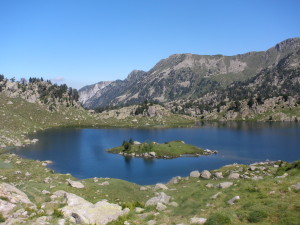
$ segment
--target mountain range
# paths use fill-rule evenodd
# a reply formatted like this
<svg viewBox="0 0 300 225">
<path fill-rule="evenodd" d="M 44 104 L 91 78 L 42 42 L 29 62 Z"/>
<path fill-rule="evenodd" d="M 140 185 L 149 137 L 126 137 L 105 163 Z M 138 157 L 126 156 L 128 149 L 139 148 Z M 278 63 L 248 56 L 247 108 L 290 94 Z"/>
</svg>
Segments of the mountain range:
<svg viewBox="0 0 300 225">
<path fill-rule="evenodd" d="M 231 56 L 217 55 L 176 54 L 174 54 L 165 59 L 160 60 L 153 68 L 146 72 L 141 70 L 133 70 L 125 80 L 108 81 L 86 86 L 79 90 L 80 100 L 84 107 L 89 108 L 109 107 L 129 105 L 142 103 L 146 100 L 164 103 L 181 100 L 185 102 L 189 99 L 200 99 L 206 96 L 215 94 L 219 95 L 229 90 L 234 92 L 233 85 L 235 89 L 244 85 L 253 89 L 269 84 L 260 82 L 263 79 L 253 79 L 258 76 L 262 78 L 268 73 L 273 87 L 279 84 L 273 79 L 278 79 L 269 71 L 274 71 L 280 67 L 283 72 L 287 67 L 294 69 L 294 82 L 289 83 L 291 86 L 299 84 L 299 72 L 295 72 L 299 67 L 300 59 L 300 38 L 291 38 L 277 44 L 273 47 L 265 51 L 253 52 Z M 285 60 L 285 65 L 282 60 Z M 284 88 L 289 89 L 289 87 Z"/>
</svg>

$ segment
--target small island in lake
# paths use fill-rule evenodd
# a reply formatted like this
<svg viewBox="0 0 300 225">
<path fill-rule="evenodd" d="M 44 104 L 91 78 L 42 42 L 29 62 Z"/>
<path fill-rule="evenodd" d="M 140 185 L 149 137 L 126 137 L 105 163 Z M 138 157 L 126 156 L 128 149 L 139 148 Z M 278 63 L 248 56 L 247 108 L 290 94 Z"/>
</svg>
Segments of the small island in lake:
<svg viewBox="0 0 300 225">
<path fill-rule="evenodd" d="M 123 144 L 121 146 L 106 150 L 108 151 L 106 152 L 118 154 L 126 156 L 136 157 L 149 158 L 175 158 L 185 156 L 198 156 L 215 154 L 218 152 L 215 150 L 211 150 L 205 149 L 205 150 L 178 140 L 174 141 L 166 142 L 162 144 L 154 142 L 149 142 L 141 143 L 137 141 L 130 140 L 128 141 L 123 141 Z"/>
</svg>

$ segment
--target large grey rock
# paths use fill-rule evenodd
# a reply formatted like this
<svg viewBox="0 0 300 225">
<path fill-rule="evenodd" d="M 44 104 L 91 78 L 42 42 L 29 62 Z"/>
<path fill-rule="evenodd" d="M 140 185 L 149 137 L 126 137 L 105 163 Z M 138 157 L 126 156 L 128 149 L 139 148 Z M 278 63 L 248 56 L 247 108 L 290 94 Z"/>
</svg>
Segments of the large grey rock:
<svg viewBox="0 0 300 225">
<path fill-rule="evenodd" d="M 156 221 L 155 220 L 151 220 L 146 223 L 149 225 L 155 225 L 156 223 Z"/>
<path fill-rule="evenodd" d="M 9 214 L 16 206 L 16 204 L 11 203 L 7 201 L 1 200 L 0 198 L 0 213 L 6 218 Z"/>
<path fill-rule="evenodd" d="M 190 177 L 192 177 L 199 178 L 200 176 L 200 174 L 198 170 L 197 170 L 190 172 Z"/>
<path fill-rule="evenodd" d="M 222 172 L 215 172 L 214 175 L 216 178 L 221 179 L 223 178 L 223 176 Z"/>
<path fill-rule="evenodd" d="M 166 207 L 163 203 L 158 202 L 156 208 L 156 210 L 161 211 L 163 211 L 167 209 L 167 205 Z"/>
<path fill-rule="evenodd" d="M 240 176 L 239 173 L 231 173 L 228 177 L 228 179 L 239 179 Z"/>
<path fill-rule="evenodd" d="M 140 191 L 144 191 L 148 190 L 148 187 L 144 186 L 141 186 L 140 189 Z"/>
<path fill-rule="evenodd" d="M 69 179 L 67 179 L 68 182 L 72 187 L 80 189 L 85 187 L 84 186 L 81 182 L 77 181 L 73 181 Z"/>
<path fill-rule="evenodd" d="M 149 155 L 152 157 L 156 157 L 156 153 L 154 152 L 149 152 Z"/>
<path fill-rule="evenodd" d="M 29 199 L 26 194 L 15 187 L 9 184 L 5 183 L 0 183 L 0 197 L 3 197 L 7 199 L 7 201 L 14 204 L 19 203 L 32 204 L 32 203 Z"/>
<path fill-rule="evenodd" d="M 177 177 L 173 177 L 170 181 L 169 180 L 167 184 L 177 184 L 181 178 L 180 176 L 175 176 Z"/>
<path fill-rule="evenodd" d="M 115 220 L 120 216 L 124 215 L 125 212 L 120 205 L 114 204 L 109 203 L 105 200 L 100 201 L 95 204 L 93 204 L 78 196 L 74 194 L 65 192 L 64 196 L 68 205 L 64 207 L 62 209 L 64 216 L 68 219 L 74 220 L 75 218 L 76 223 L 83 224 L 92 224 L 103 225 Z"/>
<path fill-rule="evenodd" d="M 222 194 L 221 192 L 218 192 L 212 196 L 211 195 L 211 199 L 215 199 L 219 197 L 218 196 Z"/>
<path fill-rule="evenodd" d="M 204 179 L 210 179 L 211 177 L 211 173 L 207 170 L 203 170 L 201 173 L 200 177 Z"/>
<path fill-rule="evenodd" d="M 254 171 L 258 168 L 255 166 L 251 165 L 249 168 L 250 171 Z"/>
<path fill-rule="evenodd" d="M 148 206 L 157 205 L 157 203 L 159 203 L 168 204 L 170 200 L 170 196 L 166 195 L 164 192 L 160 192 L 158 195 L 150 199 L 146 202 L 145 206 Z"/>
<path fill-rule="evenodd" d="M 295 190 L 300 190 L 300 182 L 297 183 L 293 185 L 292 184 L 292 188 L 297 189 Z"/>
<path fill-rule="evenodd" d="M 200 218 L 194 217 L 190 219 L 190 223 L 193 224 L 203 224 L 208 220 L 205 218 Z"/>
<path fill-rule="evenodd" d="M 11 225 L 22 224 L 26 224 L 26 222 L 21 218 L 10 218 L 6 219 L 4 223 L 1 223 L 1 225 Z"/>
<path fill-rule="evenodd" d="M 205 185 L 207 188 L 212 188 L 213 186 L 213 184 L 209 183 Z"/>
<path fill-rule="evenodd" d="M 169 205 L 174 207 L 178 207 L 180 205 L 178 203 L 173 201 L 174 202 L 170 202 Z"/>
<path fill-rule="evenodd" d="M 50 216 L 44 216 L 37 218 L 35 222 L 31 224 L 36 225 L 50 225 L 49 221 L 52 219 Z"/>
<path fill-rule="evenodd" d="M 143 208 L 137 207 L 134 209 L 134 212 L 139 213 L 143 212 L 145 210 Z"/>
<path fill-rule="evenodd" d="M 227 188 L 233 185 L 233 183 L 231 182 L 223 182 L 215 186 L 218 188 L 222 188 L 221 189 Z"/>
<path fill-rule="evenodd" d="M 236 196 L 226 202 L 229 203 L 227 204 L 233 205 L 236 201 L 240 199 L 240 196 Z"/>
<path fill-rule="evenodd" d="M 59 219 L 58 221 L 58 225 L 65 225 L 66 222 L 65 219 Z"/>
<path fill-rule="evenodd" d="M 168 187 L 165 185 L 161 183 L 158 183 L 156 184 L 154 189 L 157 190 L 168 190 Z"/>
<path fill-rule="evenodd" d="M 288 175 L 289 174 L 285 173 L 281 176 L 277 176 L 274 178 L 282 179 L 287 177 Z"/>
</svg>

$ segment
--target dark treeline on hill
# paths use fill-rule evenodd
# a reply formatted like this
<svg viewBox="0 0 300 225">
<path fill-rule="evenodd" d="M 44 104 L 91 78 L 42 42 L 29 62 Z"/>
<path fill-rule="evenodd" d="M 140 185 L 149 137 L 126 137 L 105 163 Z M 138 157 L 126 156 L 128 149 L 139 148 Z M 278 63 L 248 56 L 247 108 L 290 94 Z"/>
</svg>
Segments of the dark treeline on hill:
<svg viewBox="0 0 300 225">
<path fill-rule="evenodd" d="M 59 84 L 52 84 L 51 80 L 46 80 L 46 81 L 42 78 L 30 77 L 28 81 L 22 77 L 20 81 L 16 81 L 15 78 L 8 79 L 3 76 L 5 75 L 0 75 L 0 92 L 3 92 L 8 95 L 14 97 L 20 97 L 30 102 L 39 102 L 43 104 L 47 104 L 50 111 L 56 110 L 58 104 L 63 104 L 67 106 L 67 107 L 72 106 L 79 106 L 79 95 L 77 89 L 69 87 L 65 84 L 57 85 Z"/>
</svg>

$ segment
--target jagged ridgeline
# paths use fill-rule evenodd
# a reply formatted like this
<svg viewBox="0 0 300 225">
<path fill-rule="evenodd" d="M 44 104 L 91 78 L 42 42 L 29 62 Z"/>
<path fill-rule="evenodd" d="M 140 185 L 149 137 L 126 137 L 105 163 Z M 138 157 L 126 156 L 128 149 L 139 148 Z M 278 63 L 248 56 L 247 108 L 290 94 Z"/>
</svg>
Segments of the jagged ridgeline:
<svg viewBox="0 0 300 225">
<path fill-rule="evenodd" d="M 80 107 L 79 101 L 79 95 L 77 90 L 73 88 L 69 87 L 65 84 L 60 85 L 54 84 L 49 80 L 45 80 L 42 78 L 32 78 L 30 77 L 28 81 L 23 78 L 19 81 L 16 81 L 15 78 L 8 79 L 3 76 L 5 75 L 0 75 L 0 92 L 2 92 L 9 97 L 13 97 L 14 98 L 19 97 L 31 103 L 37 103 L 47 105 L 49 111 L 56 111 L 59 106 L 60 105 Z"/>
<path fill-rule="evenodd" d="M 103 82 L 85 87 L 78 92 L 84 94 L 80 100 L 86 108 L 111 107 L 141 103 L 147 100 L 151 102 L 156 101 L 163 103 L 166 107 L 177 113 L 181 113 L 191 115 L 198 115 L 211 120 L 215 116 L 211 114 L 220 113 L 226 114 L 224 118 L 229 119 L 243 117 L 240 115 L 232 115 L 236 112 L 240 112 L 244 105 L 248 107 L 249 116 L 257 110 L 262 112 L 272 109 L 273 105 L 293 107 L 299 105 L 299 91 L 300 75 L 299 71 L 300 57 L 300 38 L 292 38 L 284 41 L 265 51 L 257 52 L 251 52 L 234 56 L 214 55 L 177 54 L 171 56 L 158 62 L 152 69 L 147 72 L 138 70 L 132 71 L 125 80 L 119 80 L 111 82 Z M 257 109 L 255 108 L 265 105 L 265 109 Z M 227 115 L 228 110 L 232 112 Z"/>
</svg>

